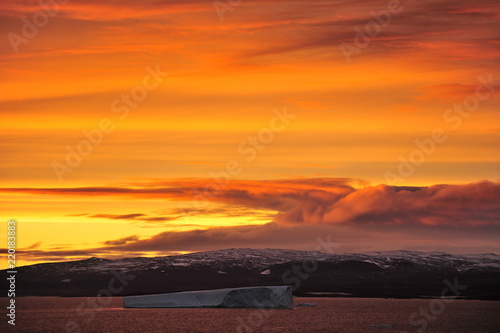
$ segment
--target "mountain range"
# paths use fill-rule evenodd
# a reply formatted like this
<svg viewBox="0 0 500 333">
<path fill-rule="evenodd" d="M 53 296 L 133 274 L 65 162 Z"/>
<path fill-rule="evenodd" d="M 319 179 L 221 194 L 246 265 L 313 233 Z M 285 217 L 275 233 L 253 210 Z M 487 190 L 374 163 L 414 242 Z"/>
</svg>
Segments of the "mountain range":
<svg viewBox="0 0 500 333">
<path fill-rule="evenodd" d="M 125 276 L 125 286 L 112 295 L 119 296 L 224 288 L 269 285 L 291 285 L 296 296 L 358 297 L 410 298 L 447 297 L 490 300 L 500 300 L 500 255 L 491 253 L 460 255 L 437 252 L 393 251 L 381 252 L 332 254 L 316 251 L 305 251 L 274 249 L 234 249 L 229 249 L 172 256 L 150 258 L 142 257 L 111 260 L 96 258 L 67 262 L 36 264 L 17 268 L 16 283 L 16 296 L 96 296 L 100 290 L 108 288 L 110 280 L 119 275 Z M 2 294 L 6 295 L 8 289 L 7 280 L 1 279 Z"/>
</svg>

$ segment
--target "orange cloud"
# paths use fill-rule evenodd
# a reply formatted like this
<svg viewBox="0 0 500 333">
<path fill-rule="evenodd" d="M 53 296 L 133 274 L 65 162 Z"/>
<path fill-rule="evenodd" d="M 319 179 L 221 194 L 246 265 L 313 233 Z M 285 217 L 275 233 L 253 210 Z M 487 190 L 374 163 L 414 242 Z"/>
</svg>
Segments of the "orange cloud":
<svg viewBox="0 0 500 333">
<path fill-rule="evenodd" d="M 348 179 L 338 179 L 318 178 L 312 179 L 272 180 L 264 181 L 207 179 L 187 179 L 163 181 L 141 184 L 136 184 L 132 187 L 37 188 L 1 188 L 0 192 L 15 193 L 27 193 L 48 195 L 107 196 L 123 196 L 133 198 L 166 199 L 186 202 L 184 213 L 188 214 L 206 205 L 206 201 L 246 207 L 249 211 L 253 209 L 265 209 L 277 211 L 276 222 L 280 223 L 323 224 L 367 224 L 410 225 L 416 224 L 433 225 L 497 225 L 500 212 L 500 184 L 486 181 L 463 185 L 436 185 L 428 187 L 399 187 L 382 185 L 357 189 L 350 185 L 354 180 Z M 142 213 L 121 215 L 101 214 L 90 216 L 114 219 L 161 220 L 168 221 L 174 217 L 148 217 Z"/>
</svg>

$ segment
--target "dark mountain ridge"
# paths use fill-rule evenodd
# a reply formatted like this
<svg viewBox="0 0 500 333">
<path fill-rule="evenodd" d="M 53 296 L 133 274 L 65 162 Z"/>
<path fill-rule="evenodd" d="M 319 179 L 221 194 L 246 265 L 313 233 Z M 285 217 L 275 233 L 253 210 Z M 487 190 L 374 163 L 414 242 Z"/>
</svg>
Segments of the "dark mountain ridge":
<svg viewBox="0 0 500 333">
<path fill-rule="evenodd" d="M 459 255 L 437 252 L 392 251 L 384 252 L 330 254 L 317 251 L 304 251 L 273 249 L 228 249 L 222 250 L 153 258 L 129 258 L 114 260 L 95 258 L 69 262 L 36 264 L 16 268 L 16 296 L 95 296 L 102 290 L 108 288 L 111 280 L 123 275 L 127 284 L 112 294 L 117 296 L 236 287 L 267 285 L 292 285 L 295 295 L 302 296 L 315 295 L 351 297 L 385 297 L 404 298 L 437 297 L 447 288 L 445 295 L 471 299 L 500 300 L 500 255 L 490 254 Z M 462 285 L 458 296 L 452 293 L 448 285 Z M 1 287 L 3 296 L 7 294 L 8 286 L 6 279 L 2 279 Z"/>
</svg>

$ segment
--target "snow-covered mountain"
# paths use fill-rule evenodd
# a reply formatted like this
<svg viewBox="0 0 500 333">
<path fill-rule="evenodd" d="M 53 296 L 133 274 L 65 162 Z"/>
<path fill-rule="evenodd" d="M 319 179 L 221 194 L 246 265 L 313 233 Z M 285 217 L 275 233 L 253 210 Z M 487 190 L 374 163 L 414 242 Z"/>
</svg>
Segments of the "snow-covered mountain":
<svg viewBox="0 0 500 333">
<path fill-rule="evenodd" d="M 153 258 L 130 258 L 115 260 L 93 258 L 79 261 L 31 265 L 18 268 L 19 290 L 26 295 L 94 295 L 117 272 L 135 277 L 122 294 L 148 293 L 258 285 L 293 285 L 296 294 L 306 294 L 310 292 L 326 292 L 367 297 L 413 297 L 438 295 L 445 286 L 442 281 L 457 279 L 468 286 L 465 297 L 495 299 L 500 299 L 500 255 L 490 253 L 458 255 L 439 252 L 392 251 L 382 252 L 332 254 L 315 251 L 305 251 L 274 249 L 226 249 L 222 250 Z"/>
<path fill-rule="evenodd" d="M 150 258 L 143 257 L 109 260 L 92 257 L 86 260 L 51 264 L 42 264 L 26 266 L 25 270 L 51 271 L 55 268 L 64 268 L 68 272 L 83 271 L 97 271 L 101 272 L 112 270 L 136 271 L 141 270 L 163 270 L 169 267 L 188 266 L 204 266 L 209 265 L 215 268 L 238 267 L 253 269 L 265 268 L 273 265 L 296 261 L 311 260 L 337 262 L 352 260 L 363 262 L 372 263 L 382 268 L 388 268 L 406 262 L 421 266 L 425 266 L 430 269 L 436 267 L 442 268 L 447 267 L 459 271 L 489 269 L 500 269 L 500 255 L 491 253 L 479 254 L 467 254 L 459 255 L 440 252 L 393 251 L 358 253 L 329 254 L 317 251 L 304 251 L 280 249 L 264 249 L 232 248 L 222 250 L 194 253 L 182 255 Z"/>
</svg>

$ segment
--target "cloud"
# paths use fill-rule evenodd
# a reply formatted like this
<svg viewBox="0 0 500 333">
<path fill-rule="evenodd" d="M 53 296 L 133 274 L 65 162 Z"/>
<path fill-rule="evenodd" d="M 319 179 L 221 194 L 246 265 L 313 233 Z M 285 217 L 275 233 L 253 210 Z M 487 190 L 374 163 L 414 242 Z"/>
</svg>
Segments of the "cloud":
<svg viewBox="0 0 500 333">
<path fill-rule="evenodd" d="M 138 2 L 108 1 L 73 1 L 60 6 L 58 15 L 51 21 L 78 28 L 70 30 L 85 30 L 99 33 L 85 49 L 90 50 L 95 43 L 100 46 L 91 52 L 103 51 L 110 43 L 119 42 L 122 50 L 127 47 L 136 51 L 153 45 L 155 49 L 164 48 L 164 43 L 157 42 L 167 35 L 171 38 L 181 35 L 187 41 L 201 34 L 214 43 L 232 43 L 236 57 L 233 61 L 262 57 L 329 48 L 340 58 L 342 54 L 337 46 L 342 42 L 353 42 L 355 26 L 363 26 L 374 19 L 370 13 L 387 10 L 387 2 L 367 0 L 361 1 L 333 1 L 327 2 L 316 0 L 292 3 L 280 0 L 244 2 L 228 15 L 238 16 L 238 20 L 227 20 L 222 25 L 211 3 L 203 0 L 189 1 L 150 1 Z M 421 50 L 442 57 L 446 56 L 438 46 L 446 42 L 446 47 L 461 48 L 461 52 L 448 52 L 447 56 L 455 59 L 481 57 L 494 59 L 498 35 L 494 27 L 500 10 L 498 2 L 493 0 L 469 1 L 426 1 L 415 2 L 402 1 L 403 12 L 393 15 L 390 24 L 371 42 L 377 47 L 370 47 L 365 52 L 383 54 L 405 50 L 413 52 Z M 40 9 L 37 1 L 22 2 L 6 0 L 3 4 L 3 19 L 9 21 L 9 30 L 15 30 L 19 24 L 11 20 L 30 15 Z M 241 45 L 238 41 L 243 39 L 251 42 L 252 48 Z M 109 37 L 101 44 L 102 33 Z M 106 51 L 111 52 L 117 49 L 115 44 Z M 126 35 L 134 36 L 135 41 L 131 41 Z M 93 26 L 84 26 L 85 22 L 91 22 Z M 136 43 L 147 38 L 148 43 Z M 229 34 L 227 30 L 233 30 L 237 34 Z M 193 48 L 188 42 L 186 48 Z M 462 29 L 467 23 L 467 30 Z"/>
<path fill-rule="evenodd" d="M 42 242 L 37 242 L 27 247 L 23 248 L 23 250 L 32 250 L 38 248 L 42 245 Z"/>
<path fill-rule="evenodd" d="M 212 208 L 196 208 L 192 207 L 180 208 L 171 208 L 159 209 L 152 211 L 148 214 L 141 213 L 115 214 L 102 213 L 98 214 L 81 213 L 75 214 L 69 214 L 66 216 L 85 217 L 92 219 L 106 219 L 118 221 L 128 221 L 140 223 L 154 223 L 150 225 L 154 225 L 160 227 L 164 224 L 160 223 L 178 220 L 184 217 L 193 216 L 233 217 L 239 217 L 243 216 L 258 219 L 272 220 L 275 214 L 273 211 L 251 210 L 244 206 L 231 205 L 229 206 L 223 206 Z M 199 224 L 182 224 L 176 223 L 176 226 L 199 226 Z"/>
<path fill-rule="evenodd" d="M 177 211 L 170 211 L 168 216 L 148 216 L 142 213 L 120 215 L 112 214 L 93 214 L 91 218 L 124 219 L 146 221 L 168 221 L 179 217 L 200 214 L 222 214 L 236 216 L 258 209 L 270 210 L 276 213 L 275 222 L 279 224 L 347 224 L 412 225 L 416 224 L 436 226 L 441 225 L 500 225 L 500 183 L 485 181 L 461 185 L 436 185 L 428 187 L 397 187 L 384 185 L 355 188 L 352 179 L 320 178 L 304 179 L 254 181 L 250 180 L 192 179 L 183 179 L 137 184 L 133 187 L 36 188 L 3 188 L 0 192 L 20 192 L 42 194 L 67 194 L 84 196 L 91 195 L 122 196 L 154 199 L 163 198 L 174 201 L 183 201 Z M 226 205 L 218 210 L 207 210 L 208 201 Z"/>
<path fill-rule="evenodd" d="M 500 184 L 485 181 L 477 183 L 464 185 L 440 185 L 410 190 L 382 185 L 359 190 L 343 198 L 327 209 L 327 213 L 323 217 L 322 223 L 345 223 L 406 224 L 441 225 L 500 225 L 498 218 L 500 214 Z"/>
<path fill-rule="evenodd" d="M 152 236 L 132 235 L 102 242 L 98 247 L 76 250 L 65 247 L 41 248 L 36 244 L 19 251 L 25 260 L 42 261 L 77 259 L 93 256 L 108 258 L 118 258 L 138 256 L 156 256 L 231 248 L 289 248 L 314 251 L 318 244 L 318 237 L 329 237 L 332 242 L 339 244 L 338 252 L 394 250 L 400 249 L 460 253 L 499 252 L 498 238 L 500 234 L 500 183 L 485 181 L 459 185 L 448 185 L 444 184 L 425 187 L 402 186 L 398 187 L 382 185 L 354 187 L 356 180 L 320 178 L 312 179 L 251 181 L 235 180 L 204 200 L 220 203 L 221 207 L 195 207 L 192 200 L 186 208 L 173 208 L 148 214 L 142 213 L 118 214 L 84 214 L 90 218 L 103 218 L 115 220 L 145 221 L 150 222 L 155 218 L 206 215 L 244 216 L 258 209 L 274 211 L 273 222 L 259 225 L 202 228 L 192 225 L 195 229 L 160 232 Z M 180 179 L 139 184 L 135 183 L 130 187 L 35 189 L 0 189 L 0 193 L 13 190 L 49 194 L 132 196 L 138 198 L 149 196 L 155 200 L 165 193 L 170 200 L 186 200 L 202 190 L 206 183 L 213 184 L 214 180 L 200 179 Z"/>
<path fill-rule="evenodd" d="M 119 246 L 124 245 L 131 242 L 135 242 L 139 240 L 139 237 L 136 235 L 132 235 L 134 236 L 130 236 L 115 240 L 112 240 L 103 242 L 104 245 Z"/>
<path fill-rule="evenodd" d="M 146 1 L 142 2 L 124 1 L 108 1 L 104 2 L 98 1 L 84 1 L 72 0 L 67 3 L 58 5 L 56 10 L 54 5 L 47 6 L 52 10 L 57 11 L 57 15 L 67 19 L 89 20 L 110 21 L 117 21 L 129 19 L 143 19 L 161 15 L 178 13 L 183 12 L 196 12 L 204 9 L 208 11 L 212 10 L 211 6 L 207 6 L 202 0 L 180 1 Z M 3 4 L 4 11 L 3 15 L 13 17 L 20 17 L 31 14 L 41 9 L 38 1 L 29 1 L 21 2 L 13 0 L 6 0 Z"/>
<path fill-rule="evenodd" d="M 358 225 L 282 225 L 275 223 L 269 223 L 264 225 L 254 226 L 221 227 L 204 230 L 194 230 L 178 232 L 163 232 L 146 239 L 139 240 L 116 246 L 102 247 L 101 251 L 129 252 L 166 251 L 186 251 L 191 252 L 243 247 L 260 248 L 291 248 L 307 250 L 314 250 L 318 244 L 320 239 L 329 239 L 339 246 L 338 251 L 358 251 L 406 249 L 434 251 L 438 248 L 443 251 L 457 252 L 478 251 L 498 252 L 500 248 L 497 241 L 500 230 L 500 226 L 441 226 L 415 225 L 411 226 L 397 225 L 362 226 Z"/>
<path fill-rule="evenodd" d="M 175 220 L 179 218 L 179 216 L 166 217 L 160 216 L 149 216 L 145 214 L 139 213 L 133 214 L 99 214 L 87 215 L 91 218 L 99 218 L 115 220 L 129 220 L 145 222 L 163 222 Z"/>
<path fill-rule="evenodd" d="M 495 60 L 498 34 L 493 26 L 498 17 L 499 9 L 498 2 L 487 0 L 477 2 L 463 1 L 454 2 L 446 1 L 422 1 L 410 3 L 402 0 L 402 11 L 391 16 L 389 24 L 381 28 L 380 34 L 370 39 L 370 48 L 363 49 L 363 53 L 386 57 L 390 54 L 410 53 L 414 56 L 425 58 L 431 56 L 456 61 L 464 59 L 474 59 L 481 58 Z M 387 10 L 387 2 L 374 1 L 334 2 L 327 4 L 317 1 L 309 1 L 306 5 L 287 6 L 279 16 L 280 22 L 272 21 L 273 25 L 247 30 L 260 37 L 257 47 L 238 53 L 238 58 L 242 59 L 258 57 L 275 56 L 293 53 L 297 56 L 300 51 L 318 51 L 322 54 L 326 48 L 331 49 L 332 57 L 343 58 L 342 54 L 339 50 L 339 43 L 344 42 L 354 45 L 355 27 L 363 30 L 367 23 L 374 22 L 373 12 L 381 13 Z M 450 49 L 460 49 L 460 52 L 450 52 Z M 462 28 L 467 21 L 467 29 Z M 290 57 L 281 59 L 293 59 Z"/>
</svg>

